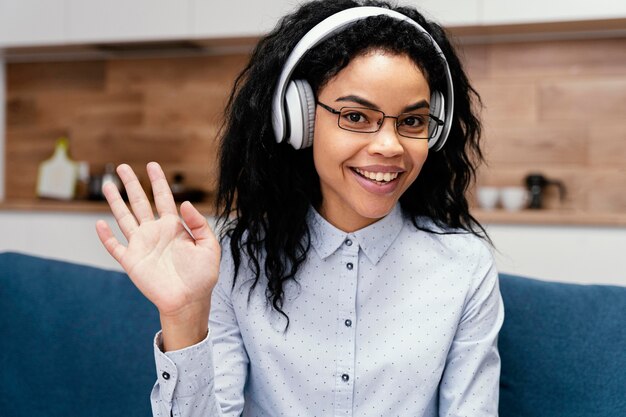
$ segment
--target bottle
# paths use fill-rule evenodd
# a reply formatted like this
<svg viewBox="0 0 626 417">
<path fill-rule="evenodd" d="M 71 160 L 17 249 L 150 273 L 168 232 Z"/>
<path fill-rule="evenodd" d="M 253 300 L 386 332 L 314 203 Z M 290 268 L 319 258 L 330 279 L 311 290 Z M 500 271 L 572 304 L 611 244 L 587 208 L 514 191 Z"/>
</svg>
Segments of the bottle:
<svg viewBox="0 0 626 417">
<path fill-rule="evenodd" d="M 75 195 L 75 199 L 84 200 L 88 198 L 89 191 L 88 186 L 89 186 L 90 172 L 90 166 L 88 161 L 77 161 L 77 181 Z"/>
<path fill-rule="evenodd" d="M 51 158 L 42 162 L 39 167 L 36 194 L 39 198 L 48 198 L 64 200 L 70 200 L 74 198 L 77 179 L 78 177 L 78 165 L 68 157 L 68 138 L 62 137 L 57 140 L 54 152 Z"/>
</svg>

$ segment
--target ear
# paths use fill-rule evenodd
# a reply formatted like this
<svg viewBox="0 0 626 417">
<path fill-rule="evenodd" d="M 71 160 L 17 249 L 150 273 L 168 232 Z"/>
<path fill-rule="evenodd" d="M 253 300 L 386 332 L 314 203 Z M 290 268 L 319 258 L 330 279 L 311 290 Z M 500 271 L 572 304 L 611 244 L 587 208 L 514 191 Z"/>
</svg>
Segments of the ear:
<svg viewBox="0 0 626 417">
<path fill-rule="evenodd" d="M 295 149 L 302 149 L 311 146 L 313 141 L 313 137 L 315 113 L 315 99 L 313 91 L 309 83 L 305 80 L 291 80 L 288 85 L 285 96 L 286 110 L 285 108 L 286 120 L 288 129 L 287 140 Z"/>
<path fill-rule="evenodd" d="M 430 105 L 430 113 L 439 119 L 445 121 L 446 117 L 445 108 L 445 100 L 443 95 L 440 91 L 435 91 L 431 94 Z M 428 144 L 429 149 L 434 148 L 433 150 L 436 151 L 440 149 L 443 143 L 439 144 L 439 140 L 443 130 L 443 126 L 438 126 L 435 121 L 431 120 L 429 126 L 429 136 L 435 132 L 435 135 L 429 139 Z"/>
</svg>

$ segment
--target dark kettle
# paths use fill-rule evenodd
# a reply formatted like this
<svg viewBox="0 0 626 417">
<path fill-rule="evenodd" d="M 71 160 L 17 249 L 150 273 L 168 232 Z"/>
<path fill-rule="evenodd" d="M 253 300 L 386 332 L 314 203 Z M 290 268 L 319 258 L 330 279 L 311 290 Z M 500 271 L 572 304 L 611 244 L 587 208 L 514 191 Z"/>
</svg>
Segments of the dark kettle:
<svg viewBox="0 0 626 417">
<path fill-rule="evenodd" d="M 543 194 L 546 187 L 552 185 L 557 186 L 559 191 L 560 201 L 565 200 L 566 189 L 562 181 L 552 180 L 539 173 L 531 173 L 525 177 L 525 182 L 530 194 L 530 202 L 528 208 L 533 209 L 541 209 L 543 206 Z"/>
</svg>

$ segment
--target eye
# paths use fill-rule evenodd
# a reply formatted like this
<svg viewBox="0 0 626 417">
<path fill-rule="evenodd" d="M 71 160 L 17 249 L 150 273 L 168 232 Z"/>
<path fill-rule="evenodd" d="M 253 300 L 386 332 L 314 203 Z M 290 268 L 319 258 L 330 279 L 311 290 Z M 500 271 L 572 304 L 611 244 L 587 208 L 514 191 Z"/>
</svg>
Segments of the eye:
<svg viewBox="0 0 626 417">
<path fill-rule="evenodd" d="M 342 116 L 346 119 L 346 121 L 352 124 L 367 123 L 368 119 L 365 114 L 355 111 L 351 111 L 346 113 Z"/>
<path fill-rule="evenodd" d="M 415 128 L 424 126 L 427 122 L 427 118 L 426 116 L 418 115 L 406 115 L 400 119 L 399 124 L 404 125 L 408 127 Z"/>
</svg>

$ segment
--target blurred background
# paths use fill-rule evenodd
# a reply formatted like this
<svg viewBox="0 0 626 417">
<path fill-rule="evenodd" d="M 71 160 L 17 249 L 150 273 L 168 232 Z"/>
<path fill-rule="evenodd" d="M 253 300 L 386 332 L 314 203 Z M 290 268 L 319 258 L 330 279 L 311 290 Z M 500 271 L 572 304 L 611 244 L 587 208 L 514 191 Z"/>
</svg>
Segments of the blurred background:
<svg viewBox="0 0 626 417">
<path fill-rule="evenodd" d="M 98 218 L 114 223 L 99 192 L 102 181 L 117 181 L 112 167 L 122 162 L 130 163 L 148 188 L 145 164 L 153 159 L 162 163 L 177 199 L 195 201 L 211 221 L 216 180 L 216 138 L 233 80 L 245 64 L 256 40 L 297 4 L 292 0 L 233 0 L 226 2 L 199 0 L 0 0 L 0 251 L 12 250 L 110 268 L 120 269 L 101 246 L 94 229 Z M 485 0 L 404 0 L 446 27 L 454 38 L 472 82 L 483 99 L 484 143 L 488 164 L 480 168 L 476 185 L 469 193 L 474 216 L 485 225 L 494 242 L 500 271 L 557 281 L 626 285 L 626 34 L 626 1 L 598 0 L 594 2 Z"/>
</svg>

